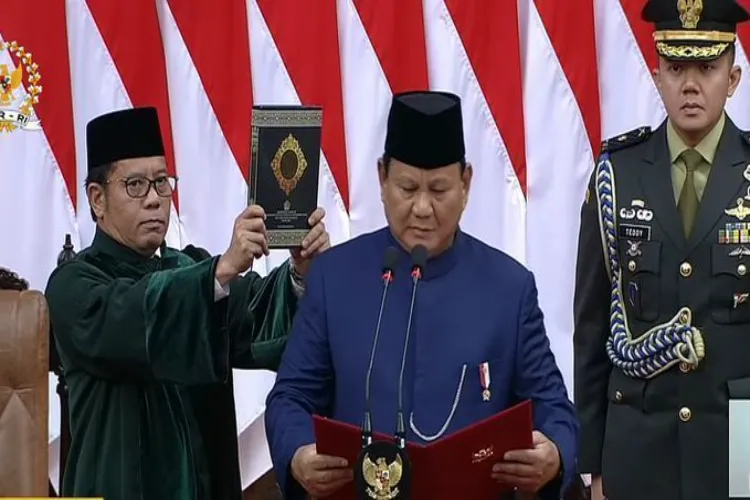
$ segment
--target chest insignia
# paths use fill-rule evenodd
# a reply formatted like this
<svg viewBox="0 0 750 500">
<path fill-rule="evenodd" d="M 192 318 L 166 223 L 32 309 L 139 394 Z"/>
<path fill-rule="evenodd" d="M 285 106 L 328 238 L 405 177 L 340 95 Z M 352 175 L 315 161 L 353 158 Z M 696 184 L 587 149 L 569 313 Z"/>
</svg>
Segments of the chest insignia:
<svg viewBox="0 0 750 500">
<path fill-rule="evenodd" d="M 630 207 L 621 207 L 619 215 L 622 220 L 636 220 L 650 222 L 653 218 L 654 214 L 650 209 L 646 208 L 645 201 L 638 199 L 632 199 Z"/>
<path fill-rule="evenodd" d="M 738 198 L 736 202 L 736 207 L 725 209 L 725 214 L 736 218 L 741 221 L 750 215 L 750 208 L 744 205 L 745 201 L 743 198 Z"/>
<path fill-rule="evenodd" d="M 750 249 L 744 246 L 740 246 L 733 249 L 729 252 L 729 256 L 732 257 L 736 257 L 740 260 L 744 257 L 750 256 Z"/>
<path fill-rule="evenodd" d="M 637 241 L 628 240 L 629 247 L 627 251 L 628 256 L 634 257 L 642 255 L 642 251 L 640 248 L 643 240 Z"/>
<path fill-rule="evenodd" d="M 746 293 L 735 293 L 733 297 L 733 308 L 736 309 L 742 304 L 746 304 L 750 295 L 750 294 Z"/>
<path fill-rule="evenodd" d="M 750 181 L 750 165 L 748 165 L 745 169 L 743 173 L 743 178 L 744 176 L 745 180 Z"/>
<path fill-rule="evenodd" d="M 731 245 L 736 244 L 743 244 L 750 243 L 750 223 L 746 222 L 725 223 L 724 229 L 720 229 L 718 232 L 718 244 L 727 244 Z M 738 251 L 738 249 L 735 249 L 731 252 Z"/>
</svg>

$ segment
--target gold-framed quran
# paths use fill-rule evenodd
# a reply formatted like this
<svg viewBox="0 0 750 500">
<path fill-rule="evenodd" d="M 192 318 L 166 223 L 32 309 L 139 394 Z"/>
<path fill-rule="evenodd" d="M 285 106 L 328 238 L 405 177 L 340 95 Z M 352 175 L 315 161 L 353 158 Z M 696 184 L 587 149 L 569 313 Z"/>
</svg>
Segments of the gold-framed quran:
<svg viewBox="0 0 750 500">
<path fill-rule="evenodd" d="M 273 105 L 253 106 L 252 119 L 250 177 L 248 184 L 248 204 L 259 204 L 265 210 L 268 247 L 274 249 L 299 247 L 310 230 L 308 219 L 317 206 L 319 169 L 322 134 L 322 108 L 313 106 Z"/>
</svg>

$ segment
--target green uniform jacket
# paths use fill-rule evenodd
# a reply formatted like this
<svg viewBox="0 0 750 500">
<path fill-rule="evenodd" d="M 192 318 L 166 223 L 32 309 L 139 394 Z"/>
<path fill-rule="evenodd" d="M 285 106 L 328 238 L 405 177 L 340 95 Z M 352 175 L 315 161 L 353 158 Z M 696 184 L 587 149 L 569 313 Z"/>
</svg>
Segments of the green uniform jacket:
<svg viewBox="0 0 750 500">
<path fill-rule="evenodd" d="M 148 259 L 123 246 L 98 229 L 92 245 L 52 272 L 46 291 L 52 327 L 68 384 L 72 442 L 62 487 L 62 496 L 103 496 L 108 500 L 233 500 L 241 497 L 231 368 L 276 369 L 296 306 L 288 265 L 280 266 L 263 279 L 253 272 L 232 282 L 229 297 L 215 301 L 215 269 L 218 259 L 192 246 L 182 252 L 162 246 L 161 258 Z"/>
<path fill-rule="evenodd" d="M 748 233 L 747 214 L 737 209 L 739 203 L 748 208 L 750 181 L 750 134 L 743 133 L 727 118 L 690 237 L 686 239 L 675 200 L 665 123 L 651 133 L 641 130 L 616 138 L 608 148 L 614 177 L 608 188 L 606 177 L 593 177 L 582 211 L 575 302 L 575 400 L 581 423 L 580 473 L 602 474 L 605 495 L 611 500 L 716 500 L 728 498 L 728 399 L 750 396 L 739 389 L 750 381 L 750 304 L 746 294 L 750 292 L 750 244 L 739 241 Z M 620 353 L 613 363 L 606 346 L 613 329 L 611 283 L 603 243 L 614 240 L 621 273 L 621 299 L 617 308 L 625 312 L 631 341 L 645 352 L 656 343 L 653 329 L 672 320 L 682 308 L 690 309 L 689 322 L 699 331 L 705 356 L 697 366 L 691 365 L 687 348 L 683 359 L 662 350 L 657 356 L 647 355 L 653 366 L 668 367 L 662 371 L 648 369 L 646 376 L 630 373 Z M 616 217 L 615 225 L 600 224 L 604 203 Z M 613 343 L 613 352 L 624 352 L 623 345 Z"/>
</svg>

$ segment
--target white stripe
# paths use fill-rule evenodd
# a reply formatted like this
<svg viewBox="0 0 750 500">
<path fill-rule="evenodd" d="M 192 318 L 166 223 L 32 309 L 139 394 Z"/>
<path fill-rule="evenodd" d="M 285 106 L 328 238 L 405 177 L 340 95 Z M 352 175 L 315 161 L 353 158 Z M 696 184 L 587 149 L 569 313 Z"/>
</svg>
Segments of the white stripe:
<svg viewBox="0 0 750 500">
<path fill-rule="evenodd" d="M 158 0 L 157 7 L 165 51 L 169 55 L 166 59 L 176 169 L 179 179 L 180 217 L 184 230 L 183 245 L 191 244 L 205 248 L 213 255 L 223 253 L 229 246 L 235 219 L 246 206 L 246 183 L 221 129 L 197 71 L 166 0 Z"/>
<path fill-rule="evenodd" d="M 467 160 L 475 166 L 468 204 L 461 221 L 462 229 L 487 243 L 506 252 L 520 262 L 525 262 L 525 198 L 502 138 L 498 130 L 449 12 L 443 0 L 426 0 L 424 4 L 425 27 L 430 85 L 432 89 L 452 91 L 461 97 L 467 155 Z"/>
<path fill-rule="evenodd" d="M 528 265 L 534 273 L 539 291 L 539 301 L 545 317 L 545 324 L 552 348 L 568 387 L 573 387 L 572 331 L 573 327 L 573 296 L 580 208 L 593 164 L 593 155 L 581 111 L 535 5 L 534 0 L 523 0 L 521 12 L 522 16 L 521 24 L 526 30 L 524 53 L 525 65 L 524 110 L 526 127 L 528 172 L 527 251 Z"/>
<path fill-rule="evenodd" d="M 598 61 L 600 80 L 602 128 L 602 138 L 608 138 L 641 126 L 657 126 L 665 116 L 663 105 L 655 86 L 649 69 L 630 27 L 619 0 L 596 0 L 595 6 Z"/>
<path fill-rule="evenodd" d="M 338 0 L 338 9 L 345 125 L 349 169 L 350 211 L 351 232 L 353 236 L 383 227 L 387 225 L 381 200 L 377 167 L 377 160 L 383 153 L 387 120 L 392 92 L 371 42 L 352 0 Z"/>
</svg>

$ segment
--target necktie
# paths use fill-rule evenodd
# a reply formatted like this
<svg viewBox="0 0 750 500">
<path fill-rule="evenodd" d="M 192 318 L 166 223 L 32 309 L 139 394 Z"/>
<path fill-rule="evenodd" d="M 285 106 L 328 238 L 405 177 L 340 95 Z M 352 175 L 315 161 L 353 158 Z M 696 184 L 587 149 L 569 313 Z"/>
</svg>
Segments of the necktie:
<svg viewBox="0 0 750 500">
<path fill-rule="evenodd" d="M 681 154 L 686 167 L 686 178 L 680 196 L 677 207 L 680 214 L 686 238 L 690 235 L 699 204 L 697 193 L 694 180 L 694 171 L 700 164 L 702 160 L 702 156 L 696 150 L 688 149 Z"/>
</svg>

